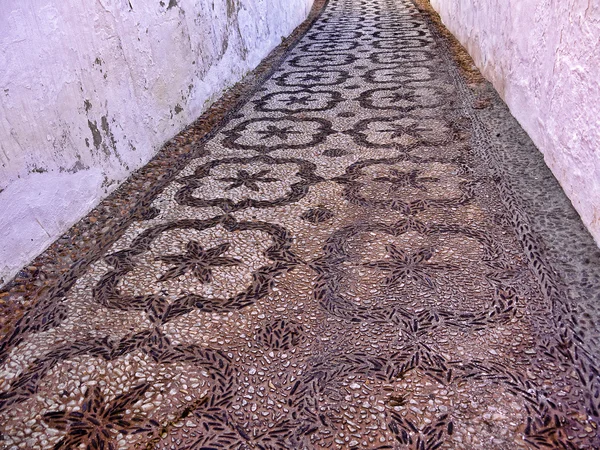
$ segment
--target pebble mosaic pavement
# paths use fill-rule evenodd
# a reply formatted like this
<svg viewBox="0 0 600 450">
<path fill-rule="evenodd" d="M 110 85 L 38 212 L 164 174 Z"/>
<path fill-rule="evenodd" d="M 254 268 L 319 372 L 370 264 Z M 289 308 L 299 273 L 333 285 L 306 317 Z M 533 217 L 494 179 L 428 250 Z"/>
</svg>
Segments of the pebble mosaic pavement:
<svg viewBox="0 0 600 450">
<path fill-rule="evenodd" d="M 5 337 L 0 348 L 0 447 L 10 449 L 434 449 L 599 448 L 600 381 L 591 355 L 573 318 L 560 274 L 554 270 L 497 163 L 484 129 L 464 103 L 465 83 L 449 60 L 443 40 L 422 11 L 408 0 L 332 0 L 277 69 L 211 138 L 195 147 L 193 158 L 136 216 L 100 257 L 63 282 L 50 297 L 33 305 Z"/>
</svg>

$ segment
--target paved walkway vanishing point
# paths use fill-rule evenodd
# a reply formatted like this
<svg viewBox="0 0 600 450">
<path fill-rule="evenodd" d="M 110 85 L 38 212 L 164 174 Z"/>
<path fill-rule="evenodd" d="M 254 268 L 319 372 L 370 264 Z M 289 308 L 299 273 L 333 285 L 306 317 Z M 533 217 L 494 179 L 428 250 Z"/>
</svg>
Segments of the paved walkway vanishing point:
<svg viewBox="0 0 600 450">
<path fill-rule="evenodd" d="M 181 172 L 138 213 L 105 253 L 53 291 L 54 298 L 36 303 L 5 337 L 0 354 L 0 447 L 33 449 L 438 449 L 599 448 L 598 428 L 599 382 L 591 357 L 579 340 L 561 290 L 561 274 L 551 269 L 491 149 L 490 140 L 469 104 L 468 91 L 442 37 L 426 16 L 408 0 L 333 0 L 265 83 L 200 147 Z"/>
</svg>

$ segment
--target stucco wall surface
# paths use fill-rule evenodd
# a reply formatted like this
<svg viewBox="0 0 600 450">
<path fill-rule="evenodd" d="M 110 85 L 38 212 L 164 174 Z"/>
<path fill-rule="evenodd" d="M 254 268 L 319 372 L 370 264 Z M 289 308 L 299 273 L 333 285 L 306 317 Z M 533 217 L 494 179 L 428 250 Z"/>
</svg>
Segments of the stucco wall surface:
<svg viewBox="0 0 600 450">
<path fill-rule="evenodd" d="M 545 160 L 597 242 L 600 243 L 600 0 L 431 0 L 432 5 L 439 13 L 444 24 L 466 48 L 485 77 L 492 82 L 514 115 L 544 155 Z"/>
<path fill-rule="evenodd" d="M 236 83 L 308 16 L 313 0 L 98 0 L 91 2 L 72 0 L 4 0 L 0 5 L 0 284 L 7 281 L 23 266 L 96 205 L 133 171 L 144 165 L 164 143 L 196 118 L 228 87 Z"/>
</svg>

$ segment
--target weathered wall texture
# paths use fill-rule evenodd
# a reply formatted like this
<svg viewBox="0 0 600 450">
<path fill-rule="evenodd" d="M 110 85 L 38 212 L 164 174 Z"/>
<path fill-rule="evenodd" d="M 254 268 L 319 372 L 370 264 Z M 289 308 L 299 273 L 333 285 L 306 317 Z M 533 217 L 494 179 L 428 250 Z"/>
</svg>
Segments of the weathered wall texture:
<svg viewBox="0 0 600 450">
<path fill-rule="evenodd" d="M 600 2 L 596 0 L 431 0 L 432 5 L 439 13 L 445 25 L 467 49 L 484 76 L 492 82 L 518 120 L 544 155 L 547 164 L 553 172 L 596 240 L 600 244 Z"/>
<path fill-rule="evenodd" d="M 227 88 L 256 66 L 276 45 L 307 17 L 313 0 L 97 0 L 92 2 L 41 0 L 4 0 L 0 7 L 0 284 L 8 279 L 113 190 L 132 172 L 148 162 L 163 143 L 196 118 Z"/>
</svg>

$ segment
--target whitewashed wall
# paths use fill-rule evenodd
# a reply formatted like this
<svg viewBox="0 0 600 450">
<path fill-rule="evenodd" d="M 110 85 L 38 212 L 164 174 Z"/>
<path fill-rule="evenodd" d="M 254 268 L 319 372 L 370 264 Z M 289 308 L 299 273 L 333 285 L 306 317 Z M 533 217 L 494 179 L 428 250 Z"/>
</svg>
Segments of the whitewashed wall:
<svg viewBox="0 0 600 450">
<path fill-rule="evenodd" d="M 134 171 L 149 161 L 161 145 L 194 120 L 228 87 L 236 83 L 307 17 L 313 0 L 26 0 L 2 0 L 0 6 L 0 284 L 7 281 L 23 266 L 96 205 Z"/>
<path fill-rule="evenodd" d="M 431 0 L 432 5 L 439 13 L 445 25 L 466 48 L 485 77 L 491 81 L 504 99 L 513 114 L 543 153 L 546 161 L 597 242 L 600 243 L 600 0 Z"/>
</svg>

